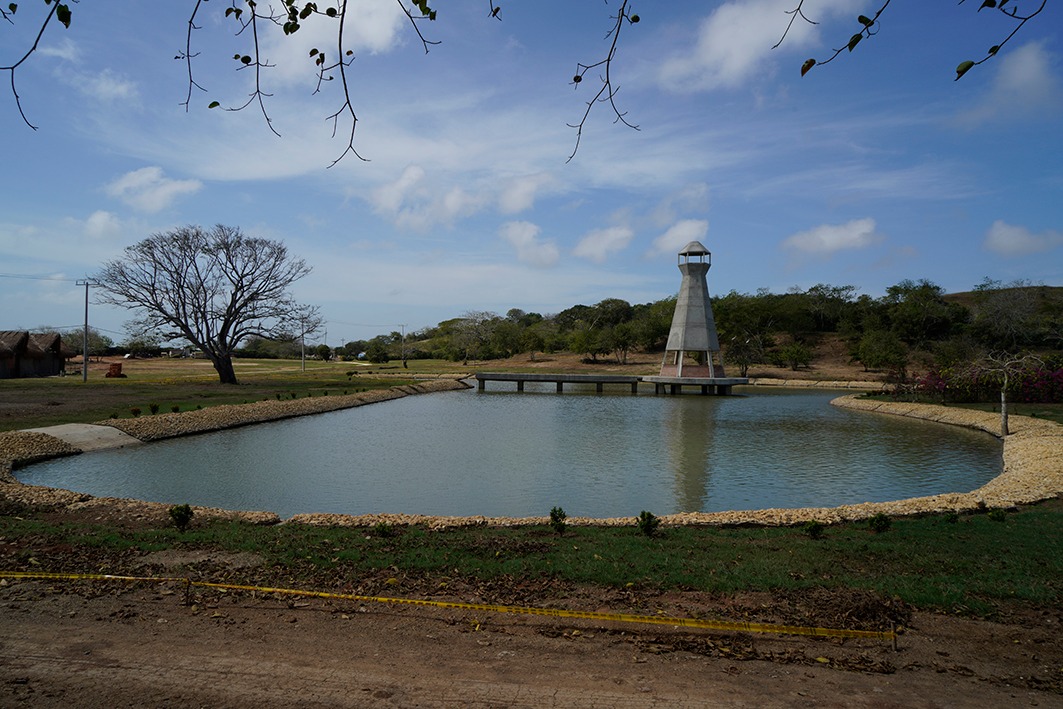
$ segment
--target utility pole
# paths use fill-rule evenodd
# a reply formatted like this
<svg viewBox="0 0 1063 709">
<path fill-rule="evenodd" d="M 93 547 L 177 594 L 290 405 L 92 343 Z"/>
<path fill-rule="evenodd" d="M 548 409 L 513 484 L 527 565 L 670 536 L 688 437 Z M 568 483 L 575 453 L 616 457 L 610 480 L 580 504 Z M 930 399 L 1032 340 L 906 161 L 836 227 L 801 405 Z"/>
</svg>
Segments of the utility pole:
<svg viewBox="0 0 1063 709">
<path fill-rule="evenodd" d="M 87 278 L 76 281 L 76 285 L 85 287 L 84 309 L 83 349 L 83 361 L 82 374 L 83 382 L 87 382 L 87 376 L 89 361 L 89 347 L 88 343 L 89 333 L 89 285 L 98 285 L 98 282 L 92 279 Z"/>
<path fill-rule="evenodd" d="M 408 367 L 406 358 L 404 341 L 405 343 L 405 330 L 406 324 L 400 324 L 400 356 L 402 363 L 404 369 Z"/>
</svg>

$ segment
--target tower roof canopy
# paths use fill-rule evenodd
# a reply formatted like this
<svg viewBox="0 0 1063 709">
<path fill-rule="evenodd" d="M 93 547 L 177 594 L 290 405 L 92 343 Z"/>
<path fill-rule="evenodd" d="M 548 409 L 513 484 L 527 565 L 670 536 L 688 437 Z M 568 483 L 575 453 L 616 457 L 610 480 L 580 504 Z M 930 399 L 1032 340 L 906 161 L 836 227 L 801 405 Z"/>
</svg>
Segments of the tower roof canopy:
<svg viewBox="0 0 1063 709">
<path fill-rule="evenodd" d="M 710 254 L 709 250 L 702 244 L 698 241 L 694 240 L 685 245 L 679 253 L 680 256 L 702 255 L 706 255 Z"/>
</svg>

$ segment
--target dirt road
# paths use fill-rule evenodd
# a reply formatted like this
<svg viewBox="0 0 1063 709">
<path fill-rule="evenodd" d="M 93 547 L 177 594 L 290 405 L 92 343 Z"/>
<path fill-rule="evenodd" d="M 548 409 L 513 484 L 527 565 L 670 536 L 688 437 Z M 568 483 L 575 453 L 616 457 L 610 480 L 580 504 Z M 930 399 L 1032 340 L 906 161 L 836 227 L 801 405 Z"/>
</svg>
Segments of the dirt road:
<svg viewBox="0 0 1063 709">
<path fill-rule="evenodd" d="M 16 580 L 0 585 L 0 706 L 109 707 L 203 706 L 244 708 L 282 706 L 325 707 L 937 707 L 1062 706 L 1063 651 L 1058 641 L 1059 615 L 1039 614 L 1004 625 L 918 613 L 895 650 L 881 641 L 812 639 L 702 632 L 652 626 L 612 625 L 525 616 L 499 616 L 422 608 L 208 592 L 186 607 L 181 589 L 170 586 L 79 585 L 68 582 Z"/>
</svg>

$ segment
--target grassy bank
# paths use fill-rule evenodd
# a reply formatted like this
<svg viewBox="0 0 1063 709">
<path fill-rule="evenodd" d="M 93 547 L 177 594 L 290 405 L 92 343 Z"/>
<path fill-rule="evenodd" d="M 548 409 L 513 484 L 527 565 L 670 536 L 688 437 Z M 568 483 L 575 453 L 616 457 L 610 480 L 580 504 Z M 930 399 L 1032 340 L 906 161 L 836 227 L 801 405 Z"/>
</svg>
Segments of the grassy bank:
<svg viewBox="0 0 1063 709">
<path fill-rule="evenodd" d="M 1018 403 L 1008 402 L 1009 415 L 1018 415 L 1044 419 L 1063 424 L 1063 403 Z M 974 410 L 999 413 L 1000 409 L 999 402 L 952 403 L 942 404 L 939 398 L 924 397 L 913 400 L 913 403 L 918 403 L 949 406 Z M 895 401 L 898 400 L 887 394 L 866 394 L 866 398 L 882 401 Z"/>
<path fill-rule="evenodd" d="M 128 573 L 145 553 L 163 550 L 254 553 L 263 565 L 243 572 L 225 569 L 226 579 L 242 573 L 246 582 L 287 584 L 324 589 L 355 585 L 367 578 L 386 578 L 391 596 L 433 593 L 453 582 L 476 585 L 503 581 L 508 588 L 541 583 L 586 584 L 622 592 L 694 590 L 726 594 L 756 591 L 804 593 L 822 588 L 867 590 L 920 607 L 987 617 L 1020 606 L 1051 607 L 1063 604 L 1063 501 L 1054 500 L 1008 513 L 895 519 L 887 532 L 873 533 L 866 523 L 830 526 L 816 539 L 802 528 L 665 528 L 648 537 L 634 527 L 569 527 L 561 536 L 547 526 L 524 528 L 471 527 L 432 531 L 419 527 L 329 528 L 298 525 L 258 526 L 240 523 L 199 524 L 182 533 L 173 528 L 130 530 L 108 525 L 65 522 L 43 517 L 0 515 L 0 539 L 7 569 Z"/>
<path fill-rule="evenodd" d="M 108 363 L 92 363 L 88 380 L 83 382 L 81 376 L 0 380 L 0 431 L 13 430 L 69 423 L 87 423 L 113 418 L 129 418 L 137 408 L 142 415 L 150 415 L 153 405 L 162 413 L 191 410 L 226 404 L 239 404 L 268 399 L 288 399 L 358 392 L 409 383 L 416 374 L 397 366 L 364 366 L 351 363 L 308 361 L 304 371 L 299 361 L 242 359 L 235 362 L 239 385 L 220 385 L 209 362 L 197 359 L 123 360 L 124 378 L 105 378 Z"/>
</svg>

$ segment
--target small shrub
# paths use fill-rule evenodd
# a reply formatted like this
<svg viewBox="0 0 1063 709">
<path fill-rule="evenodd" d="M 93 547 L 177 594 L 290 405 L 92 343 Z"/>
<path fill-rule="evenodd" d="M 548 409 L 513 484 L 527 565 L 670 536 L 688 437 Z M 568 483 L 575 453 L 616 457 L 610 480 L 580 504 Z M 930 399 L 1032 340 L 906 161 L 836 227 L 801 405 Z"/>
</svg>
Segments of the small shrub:
<svg viewBox="0 0 1063 709">
<path fill-rule="evenodd" d="M 561 507 L 553 507 L 550 512 L 550 527 L 559 535 L 563 535 L 566 529 L 567 525 L 566 523 L 567 515 Z"/>
<path fill-rule="evenodd" d="M 887 515 L 883 513 L 878 513 L 868 519 L 868 528 L 874 533 L 878 534 L 886 532 L 890 529 L 892 522 L 891 518 Z"/>
<path fill-rule="evenodd" d="M 825 530 L 825 525 L 817 520 L 811 520 L 803 524 L 802 528 L 805 534 L 814 540 L 818 540 L 822 538 Z"/>
<path fill-rule="evenodd" d="M 196 409 L 197 410 L 202 410 L 202 405 L 197 404 Z"/>
<path fill-rule="evenodd" d="M 954 524 L 958 523 L 959 519 L 959 513 L 953 510 L 947 512 L 942 516 L 942 520 L 946 523 L 950 524 Z"/>
<path fill-rule="evenodd" d="M 118 417 L 118 413 L 116 412 L 112 412 L 110 416 L 111 419 L 117 419 Z"/>
<path fill-rule="evenodd" d="M 282 398 L 282 396 L 279 392 L 275 394 L 277 400 L 281 400 Z"/>
<path fill-rule="evenodd" d="M 158 414 L 160 407 L 159 403 L 149 403 L 149 409 L 151 414 L 154 415 Z"/>
<path fill-rule="evenodd" d="M 1005 510 L 1001 508 L 995 508 L 990 510 L 987 514 L 988 518 L 993 521 L 1002 523 L 1006 521 L 1007 514 Z"/>
<path fill-rule="evenodd" d="M 188 527 L 195 513 L 188 504 L 170 506 L 169 514 L 174 524 L 180 532 L 184 532 Z"/>
<path fill-rule="evenodd" d="M 647 536 L 654 536 L 660 523 L 660 519 L 649 511 L 643 510 L 636 519 L 636 523 L 641 533 Z"/>
<path fill-rule="evenodd" d="M 385 538 L 392 537 L 397 533 L 394 525 L 382 521 L 375 524 L 371 529 L 372 534 L 378 537 Z"/>
<path fill-rule="evenodd" d="M 130 412 L 133 417 L 138 417 L 141 415 L 142 411 L 139 407 L 131 407 Z"/>
<path fill-rule="evenodd" d="M 172 405 L 171 408 L 171 412 L 174 413 L 178 413 L 182 410 L 181 409 L 179 405 Z"/>
</svg>

